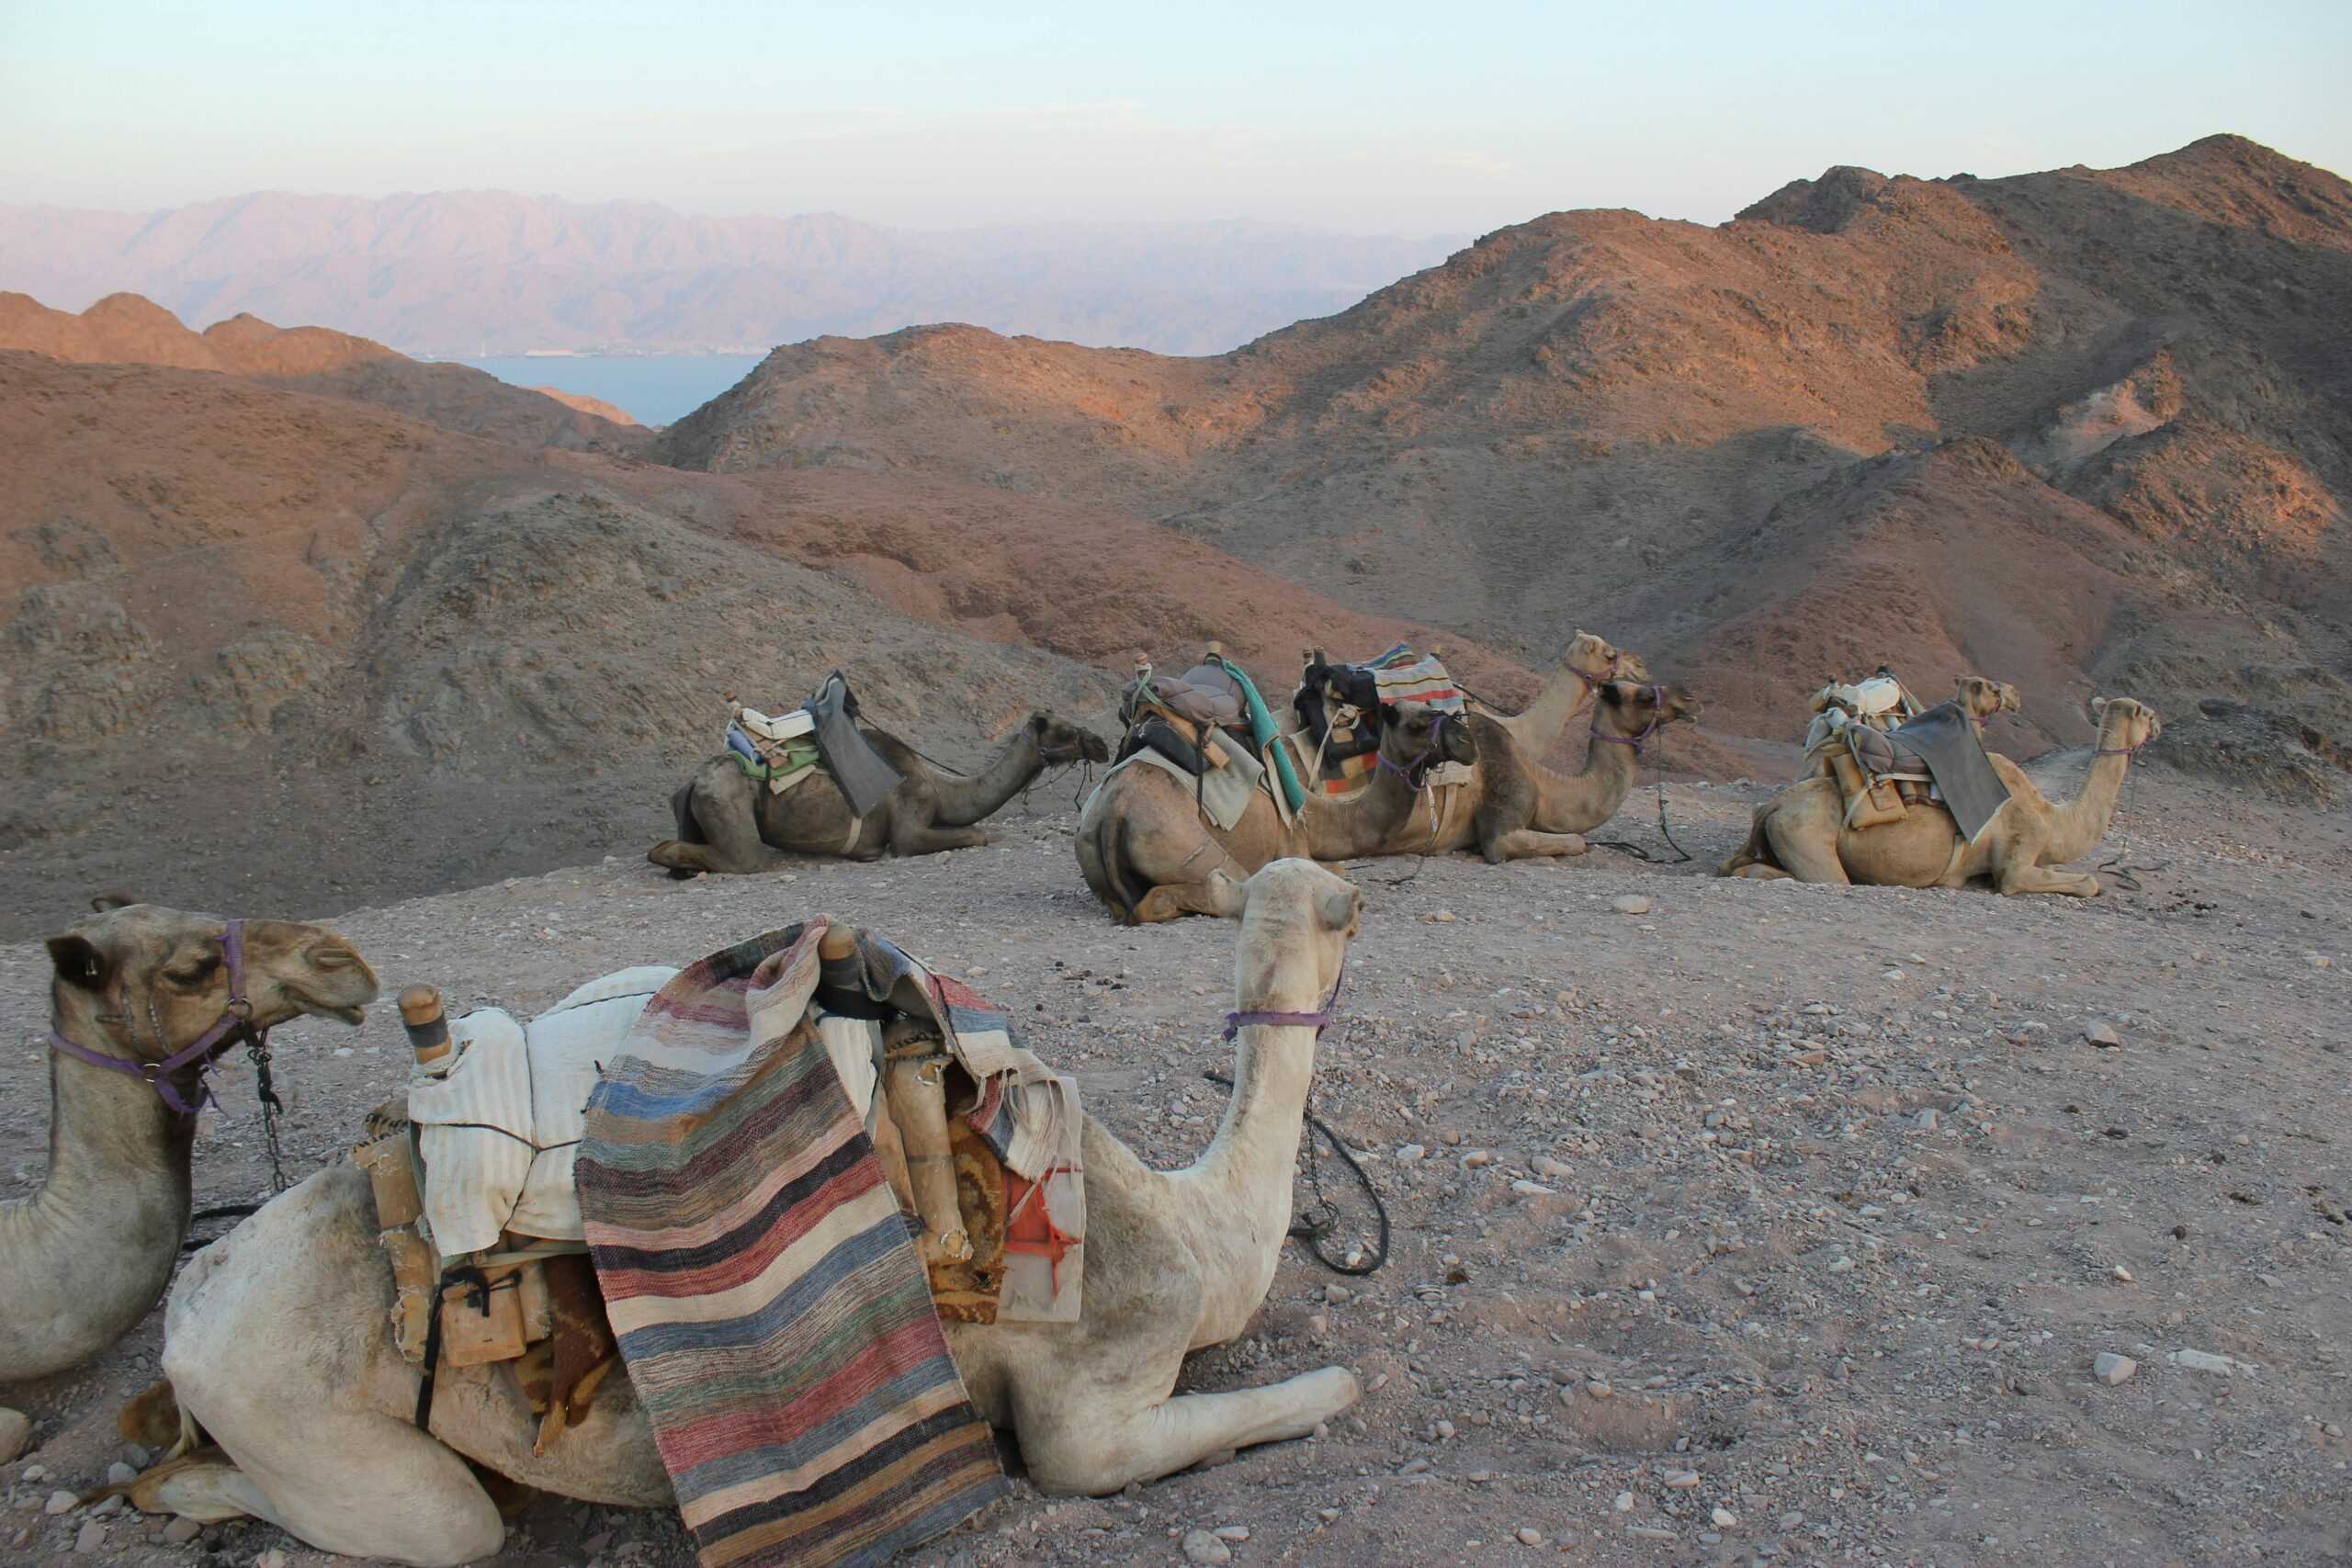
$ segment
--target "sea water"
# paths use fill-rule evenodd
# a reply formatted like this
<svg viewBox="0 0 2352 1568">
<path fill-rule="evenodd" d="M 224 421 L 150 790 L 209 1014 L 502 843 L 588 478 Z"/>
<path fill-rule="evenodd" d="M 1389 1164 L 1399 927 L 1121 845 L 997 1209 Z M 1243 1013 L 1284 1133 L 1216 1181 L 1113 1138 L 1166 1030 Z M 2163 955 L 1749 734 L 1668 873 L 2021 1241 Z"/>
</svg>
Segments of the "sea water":
<svg viewBox="0 0 2352 1568">
<path fill-rule="evenodd" d="M 458 360 L 518 387 L 545 387 L 599 399 L 619 407 L 644 425 L 672 423 L 734 385 L 760 363 L 762 355 L 711 354 L 619 355 L 587 355 L 494 356 Z"/>
</svg>

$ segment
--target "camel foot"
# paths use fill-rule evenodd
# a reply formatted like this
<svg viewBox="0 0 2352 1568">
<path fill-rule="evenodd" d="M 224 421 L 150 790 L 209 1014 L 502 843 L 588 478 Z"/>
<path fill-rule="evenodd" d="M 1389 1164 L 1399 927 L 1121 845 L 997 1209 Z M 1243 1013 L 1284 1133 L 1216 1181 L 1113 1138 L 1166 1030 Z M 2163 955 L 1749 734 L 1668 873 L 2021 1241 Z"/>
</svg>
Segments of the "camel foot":
<svg viewBox="0 0 2352 1568">
<path fill-rule="evenodd" d="M 1351 1371 L 1332 1366 L 1260 1388 L 1176 1395 L 1123 1422 L 1086 1421 L 1081 1427 L 1020 1434 L 1034 1482 L 1043 1493 L 1100 1495 L 1189 1469 L 1212 1454 L 1305 1437 L 1361 1398 L 1361 1386 Z"/>
<path fill-rule="evenodd" d="M 118 1430 L 126 1441 L 158 1450 L 173 1448 L 179 1440 L 183 1433 L 182 1415 L 169 1379 L 157 1380 L 124 1404 L 118 1413 Z"/>
<path fill-rule="evenodd" d="M 1718 875 L 1728 875 L 1755 880 L 1794 880 L 1792 874 L 1779 867 L 1757 863 L 1750 863 L 1733 871 L 1722 872 Z"/>
</svg>

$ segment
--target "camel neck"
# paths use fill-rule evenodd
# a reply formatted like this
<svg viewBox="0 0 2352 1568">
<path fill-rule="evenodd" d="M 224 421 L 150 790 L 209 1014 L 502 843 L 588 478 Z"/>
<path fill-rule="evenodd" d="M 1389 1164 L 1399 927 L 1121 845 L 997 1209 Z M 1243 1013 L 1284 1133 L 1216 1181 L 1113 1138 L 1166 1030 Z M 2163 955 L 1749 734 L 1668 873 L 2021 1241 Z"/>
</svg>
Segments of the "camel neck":
<svg viewBox="0 0 2352 1568">
<path fill-rule="evenodd" d="M 1507 726 L 1532 759 L 1540 759 L 1550 750 L 1572 718 L 1590 703 L 1596 682 L 1565 661 L 1557 666 L 1533 701 Z"/>
<path fill-rule="evenodd" d="M 1530 758 L 1526 763 L 1536 785 L 1537 802 L 1532 825 L 1541 831 L 1582 833 L 1607 821 L 1621 806 L 1635 782 L 1639 761 L 1636 747 L 1621 740 L 1605 739 L 1598 731 L 1591 737 L 1584 767 L 1576 775 L 1558 775 Z"/>
<path fill-rule="evenodd" d="M 1392 765 L 1376 765 L 1373 780 L 1359 797 L 1343 804 L 1330 804 L 1310 795 L 1301 807 L 1298 820 L 1306 853 L 1320 861 L 1340 861 L 1376 852 L 1412 816 L 1424 793 L 1411 789 Z M 1383 762 L 1390 762 L 1383 751 Z"/>
<path fill-rule="evenodd" d="M 191 1208 L 190 1155 L 196 1121 L 168 1111 L 144 1079 L 112 1073 L 52 1051 L 51 1063 L 51 1127 L 48 1169 L 41 1188 L 31 1197 L 0 1206 L 0 1378 L 28 1376 L 74 1364 L 109 1345 L 143 1317 L 168 1283 Z M 73 1029 L 66 1037 L 96 1050 L 89 1031 Z"/>
<path fill-rule="evenodd" d="M 1216 1134 L 1193 1168 L 1194 1177 L 1238 1229 L 1234 1240 L 1253 1251 L 1262 1247 L 1277 1248 L 1290 1221 L 1292 1179 L 1314 1066 L 1317 1030 L 1307 1025 L 1263 1024 L 1244 1027 L 1237 1033 L 1233 1090 Z M 1270 1010 L 1306 1011 L 1317 1007 L 1317 998 L 1267 1003 Z"/>
<path fill-rule="evenodd" d="M 975 775 L 933 774 L 932 784 L 941 806 L 937 820 L 944 827 L 967 827 L 993 814 L 1044 771 L 1045 759 L 1023 731 L 1010 738 L 982 772 Z"/>
<path fill-rule="evenodd" d="M 2106 835 L 2132 759 L 2127 751 L 2107 750 L 2107 737 L 2101 735 L 2100 748 L 2073 799 L 2052 808 L 2046 863 L 2065 864 L 2093 852 Z"/>
</svg>

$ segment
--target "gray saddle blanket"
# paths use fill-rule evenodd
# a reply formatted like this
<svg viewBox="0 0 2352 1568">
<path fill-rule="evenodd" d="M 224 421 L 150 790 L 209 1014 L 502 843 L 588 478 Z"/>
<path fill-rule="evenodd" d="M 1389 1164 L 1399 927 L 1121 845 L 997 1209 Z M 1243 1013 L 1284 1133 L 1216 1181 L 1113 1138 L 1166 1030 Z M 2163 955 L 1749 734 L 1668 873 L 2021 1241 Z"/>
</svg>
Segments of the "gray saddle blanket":
<svg viewBox="0 0 2352 1568">
<path fill-rule="evenodd" d="M 1261 791 L 1265 767 L 1223 731 L 1210 731 L 1207 743 L 1226 754 L 1227 766 L 1207 768 L 1198 779 L 1180 763 L 1148 746 L 1141 747 L 1110 773 L 1138 765 L 1156 767 L 1176 778 L 1189 795 L 1194 795 L 1203 813 L 1219 830 L 1229 830 L 1240 821 L 1253 796 Z M 1102 784 L 1108 785 L 1110 774 L 1106 774 Z"/>
<path fill-rule="evenodd" d="M 1973 723 L 1957 702 L 1947 702 L 1926 710 L 1885 736 L 1899 765 L 1887 772 L 1911 772 L 1922 766 L 1933 780 L 1939 796 L 1965 838 L 1973 841 L 2008 795 L 2008 790 L 1992 768 Z"/>
<path fill-rule="evenodd" d="M 837 671 L 831 673 L 806 708 L 814 721 L 813 737 L 824 759 L 826 770 L 839 786 L 854 814 L 862 818 L 878 807 L 904 776 L 875 750 L 854 722 L 858 706 L 842 676 Z"/>
<path fill-rule="evenodd" d="M 1182 678 L 1156 677 L 1151 683 L 1154 695 L 1171 711 L 1197 724 L 1223 726 L 1244 723 L 1245 705 L 1239 684 L 1228 671 L 1210 663 L 1190 669 Z"/>
</svg>

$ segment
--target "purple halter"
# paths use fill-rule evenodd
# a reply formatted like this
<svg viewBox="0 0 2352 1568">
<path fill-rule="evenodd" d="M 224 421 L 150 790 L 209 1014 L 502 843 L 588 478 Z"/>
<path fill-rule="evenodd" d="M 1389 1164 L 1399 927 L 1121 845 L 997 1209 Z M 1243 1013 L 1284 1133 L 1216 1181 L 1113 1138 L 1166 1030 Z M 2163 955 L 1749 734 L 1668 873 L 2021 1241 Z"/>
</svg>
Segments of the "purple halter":
<svg viewBox="0 0 2352 1568">
<path fill-rule="evenodd" d="M 252 1006 L 246 995 L 242 920 L 229 919 L 222 939 L 231 995 L 221 1015 L 196 1041 L 158 1063 L 130 1060 L 94 1051 L 72 1042 L 52 1029 L 48 1043 L 53 1048 L 97 1067 L 143 1079 L 173 1112 L 194 1118 L 211 1097 L 203 1074 L 210 1071 L 215 1059 L 237 1041 L 251 1034 Z M 184 1101 L 168 1076 L 192 1064 L 200 1064 L 193 1104 Z"/>
<path fill-rule="evenodd" d="M 1297 1012 L 1250 1010 L 1227 1012 L 1222 1039 L 1228 1043 L 1234 1041 L 1242 1027 L 1261 1025 L 1311 1027 L 1317 1030 L 1317 1035 L 1334 1021 L 1339 996 L 1344 981 L 1345 963 L 1344 957 L 1330 994 L 1317 1011 Z"/>
<path fill-rule="evenodd" d="M 1634 755 L 1638 757 L 1648 740 L 1657 733 L 1663 722 L 1663 687 L 1653 683 L 1646 687 L 1653 698 L 1653 714 L 1647 726 L 1638 736 L 1627 737 L 1604 732 L 1600 725 L 1598 711 L 1589 731 L 1592 740 L 1626 744 L 1634 749 Z"/>
<path fill-rule="evenodd" d="M 1423 751 L 1401 766 L 1391 762 L 1384 752 L 1375 753 L 1375 760 L 1380 767 L 1397 775 L 1410 792 L 1420 793 L 1429 789 L 1429 774 L 1436 764 L 1431 761 L 1438 751 L 1444 725 L 1451 715 L 1442 712 L 1436 714 L 1431 726 L 1430 743 Z"/>
</svg>

